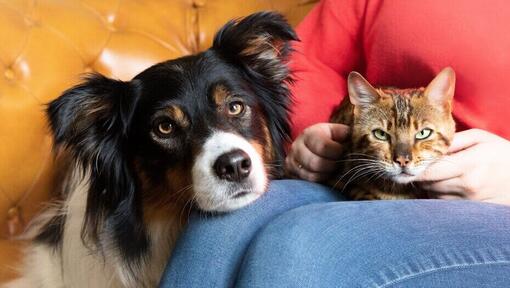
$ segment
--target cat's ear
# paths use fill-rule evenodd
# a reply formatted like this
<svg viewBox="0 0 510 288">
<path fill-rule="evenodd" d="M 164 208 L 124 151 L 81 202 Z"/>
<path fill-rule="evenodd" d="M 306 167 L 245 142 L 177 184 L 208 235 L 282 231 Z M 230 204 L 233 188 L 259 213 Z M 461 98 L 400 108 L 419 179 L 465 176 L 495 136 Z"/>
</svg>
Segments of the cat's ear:
<svg viewBox="0 0 510 288">
<path fill-rule="evenodd" d="M 375 88 L 359 73 L 354 71 L 349 74 L 348 79 L 348 90 L 350 101 L 355 106 L 371 104 L 375 102 L 379 97 L 379 95 Z"/>
<path fill-rule="evenodd" d="M 453 98 L 455 89 L 455 72 L 451 67 L 447 67 L 442 70 L 429 84 L 426 88 L 424 94 L 433 105 L 438 105 L 438 107 L 447 107 L 451 102 Z"/>
</svg>

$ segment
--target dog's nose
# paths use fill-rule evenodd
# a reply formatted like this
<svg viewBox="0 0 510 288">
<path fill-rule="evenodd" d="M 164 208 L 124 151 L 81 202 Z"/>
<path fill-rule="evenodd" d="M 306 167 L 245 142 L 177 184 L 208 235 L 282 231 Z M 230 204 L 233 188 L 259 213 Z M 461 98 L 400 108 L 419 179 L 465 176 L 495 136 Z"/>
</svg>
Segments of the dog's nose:
<svg viewBox="0 0 510 288">
<path fill-rule="evenodd" d="M 224 154 L 217 158 L 216 162 L 214 163 L 213 167 L 218 177 L 225 180 L 230 181 L 241 181 L 249 175 L 251 171 L 251 161 L 249 155 L 245 152 L 239 149 L 237 149 Z"/>
</svg>

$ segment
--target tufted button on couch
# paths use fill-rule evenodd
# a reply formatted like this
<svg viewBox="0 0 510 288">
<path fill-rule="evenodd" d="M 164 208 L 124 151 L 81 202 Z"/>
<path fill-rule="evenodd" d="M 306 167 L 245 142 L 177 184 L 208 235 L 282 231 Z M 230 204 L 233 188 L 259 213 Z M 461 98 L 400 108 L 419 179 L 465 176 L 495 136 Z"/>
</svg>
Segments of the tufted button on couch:
<svg viewBox="0 0 510 288">
<path fill-rule="evenodd" d="M 0 0 L 0 257 L 0 282 L 15 276 L 15 267 L 19 262 L 21 248 L 25 243 L 17 238 L 32 218 L 44 207 L 44 203 L 51 198 L 62 176 L 62 164 L 51 153 L 52 142 L 44 115 L 45 104 L 59 96 L 61 92 L 78 81 L 81 74 L 94 71 L 126 81 L 154 63 L 208 49 L 215 31 L 228 20 L 260 10 L 277 10 L 283 13 L 293 25 L 297 24 L 317 1 L 311 0 L 117 0 Z"/>
</svg>

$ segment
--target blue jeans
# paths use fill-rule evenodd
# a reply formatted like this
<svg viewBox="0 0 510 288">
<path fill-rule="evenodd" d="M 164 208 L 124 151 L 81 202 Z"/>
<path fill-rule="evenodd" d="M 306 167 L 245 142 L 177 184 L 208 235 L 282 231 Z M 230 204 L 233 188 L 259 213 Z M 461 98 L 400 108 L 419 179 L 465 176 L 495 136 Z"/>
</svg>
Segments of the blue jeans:
<svg viewBox="0 0 510 288">
<path fill-rule="evenodd" d="M 214 216 L 195 213 L 177 244 L 163 277 L 160 287 L 393 287 L 510 287 L 510 207 L 466 201 L 447 201 L 433 200 L 338 202 L 339 198 L 331 189 L 317 184 L 295 180 L 273 181 L 267 194 L 250 206 L 232 213 Z"/>
</svg>

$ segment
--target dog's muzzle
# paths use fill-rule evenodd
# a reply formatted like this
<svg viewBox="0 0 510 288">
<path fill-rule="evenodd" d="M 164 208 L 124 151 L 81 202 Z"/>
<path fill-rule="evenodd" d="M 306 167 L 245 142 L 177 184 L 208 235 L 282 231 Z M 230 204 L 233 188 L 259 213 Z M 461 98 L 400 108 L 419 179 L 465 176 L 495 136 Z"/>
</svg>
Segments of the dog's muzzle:
<svg viewBox="0 0 510 288">
<path fill-rule="evenodd" d="M 192 171 L 193 184 L 195 197 L 196 202 L 201 209 L 207 211 L 228 211 L 240 208 L 254 201 L 264 193 L 268 182 L 262 157 L 253 146 L 250 142 L 240 136 L 231 133 L 216 131 L 205 142 L 201 151 L 196 158 Z"/>
</svg>

